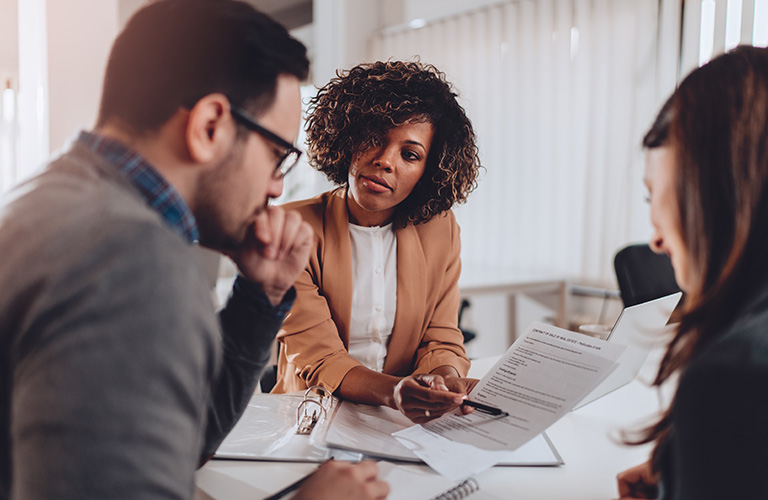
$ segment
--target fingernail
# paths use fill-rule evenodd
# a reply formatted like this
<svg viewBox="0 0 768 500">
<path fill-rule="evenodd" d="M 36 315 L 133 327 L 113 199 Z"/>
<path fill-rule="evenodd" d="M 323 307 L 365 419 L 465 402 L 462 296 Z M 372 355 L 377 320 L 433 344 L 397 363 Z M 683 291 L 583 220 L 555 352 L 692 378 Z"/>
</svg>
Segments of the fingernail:
<svg viewBox="0 0 768 500">
<path fill-rule="evenodd" d="M 452 399 L 455 404 L 461 404 L 464 400 L 466 398 L 462 397 L 456 397 Z"/>
</svg>

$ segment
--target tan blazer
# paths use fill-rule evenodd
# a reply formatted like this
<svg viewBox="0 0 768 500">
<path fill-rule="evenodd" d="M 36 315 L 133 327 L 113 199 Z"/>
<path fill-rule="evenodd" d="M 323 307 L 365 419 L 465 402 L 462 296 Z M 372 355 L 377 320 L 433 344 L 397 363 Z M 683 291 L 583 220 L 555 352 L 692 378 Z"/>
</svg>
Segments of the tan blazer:
<svg viewBox="0 0 768 500">
<path fill-rule="evenodd" d="M 353 285 L 346 188 L 339 188 L 310 199 L 286 205 L 286 209 L 296 209 L 314 229 L 317 239 L 308 267 L 296 283 L 297 299 L 277 338 L 280 343 L 277 382 L 272 392 L 280 393 L 298 391 L 317 384 L 334 392 L 352 367 L 363 365 L 347 353 Z M 463 338 L 458 326 L 460 258 L 459 228 L 451 211 L 422 224 L 408 226 L 397 230 L 397 294 L 396 315 L 383 372 L 397 376 L 429 372 L 440 366 L 451 365 L 464 377 L 470 365 L 463 346 Z"/>
</svg>

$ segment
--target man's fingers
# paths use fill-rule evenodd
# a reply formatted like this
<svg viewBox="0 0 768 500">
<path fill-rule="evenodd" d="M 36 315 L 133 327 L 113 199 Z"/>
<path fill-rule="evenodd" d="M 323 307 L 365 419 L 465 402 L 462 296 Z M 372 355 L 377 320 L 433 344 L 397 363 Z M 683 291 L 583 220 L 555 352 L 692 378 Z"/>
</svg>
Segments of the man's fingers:
<svg viewBox="0 0 768 500">
<path fill-rule="evenodd" d="M 283 208 L 270 206 L 256 216 L 254 223 L 254 233 L 257 240 L 262 247 L 261 253 L 265 258 L 272 259 L 277 259 L 280 250 L 282 234 L 286 216 Z"/>
<path fill-rule="evenodd" d="M 374 498 L 378 500 L 382 500 L 386 499 L 389 494 L 390 490 L 390 486 L 386 482 L 381 480 L 371 482 L 368 486 L 369 490 L 369 495 Z"/>
<path fill-rule="evenodd" d="M 292 247 L 292 251 L 297 251 L 306 252 L 306 256 L 308 256 L 313 244 L 315 234 L 310 224 L 302 220 L 300 225 Z"/>
<path fill-rule="evenodd" d="M 366 460 L 358 463 L 356 468 L 356 472 L 358 473 L 360 478 L 366 480 L 372 480 L 377 478 L 378 472 L 378 466 L 375 461 Z"/>
<path fill-rule="evenodd" d="M 378 465 L 373 461 L 367 460 L 369 461 L 363 461 L 354 466 L 355 467 L 355 471 L 366 484 L 366 492 L 369 497 L 377 499 L 385 499 L 389 493 L 390 489 L 389 485 L 384 481 L 378 479 Z"/>
<path fill-rule="evenodd" d="M 270 207 L 266 210 L 269 214 L 269 219 L 272 237 L 271 243 L 265 247 L 267 258 L 274 259 L 278 258 L 286 216 L 285 212 L 282 208 L 276 207 Z"/>
<path fill-rule="evenodd" d="M 295 212 L 289 212 L 285 214 L 283 223 L 282 234 L 274 233 L 279 239 L 279 251 L 278 258 L 283 258 L 286 254 L 290 252 L 302 227 L 303 220 L 299 214 Z"/>
<path fill-rule="evenodd" d="M 268 214 L 269 207 L 261 212 L 255 217 L 254 224 L 254 235 L 259 244 L 265 247 L 271 244 L 273 239 L 271 230 L 269 212 Z"/>
</svg>

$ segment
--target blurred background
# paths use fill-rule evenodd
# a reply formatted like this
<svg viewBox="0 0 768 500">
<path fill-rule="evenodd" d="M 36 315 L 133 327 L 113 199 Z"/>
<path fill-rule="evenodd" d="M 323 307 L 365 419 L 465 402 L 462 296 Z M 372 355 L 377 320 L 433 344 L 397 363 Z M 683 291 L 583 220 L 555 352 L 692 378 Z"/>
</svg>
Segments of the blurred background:
<svg viewBox="0 0 768 500">
<path fill-rule="evenodd" d="M 249 0 L 254 6 L 272 15 L 308 46 L 313 72 L 302 93 L 308 99 L 338 71 L 367 60 L 417 58 L 446 72 L 474 124 L 485 169 L 467 203 L 455 209 L 462 231 L 464 274 L 476 276 L 519 272 L 567 281 L 569 323 L 608 321 L 620 311 L 612 257 L 625 244 L 647 240 L 651 232 L 645 200 L 641 138 L 662 103 L 687 72 L 737 44 L 768 45 L 768 0 Z M 0 0 L 0 193 L 36 171 L 73 139 L 77 131 L 94 125 L 106 58 L 113 39 L 133 12 L 144 4 L 145 0 Z M 526 321 L 528 316 L 550 318 L 559 305 L 532 292 L 531 313 L 498 319 L 499 311 L 509 315 L 508 296 L 484 296 L 475 300 L 464 320 L 477 331 L 500 330 L 496 321 Z M 327 189 L 330 185 L 306 164 L 288 177 L 282 201 L 308 197 Z M 477 340 L 478 354 L 497 349 L 511 340 L 502 335 L 498 341 Z M 223 265 L 216 273 L 230 274 Z"/>
</svg>

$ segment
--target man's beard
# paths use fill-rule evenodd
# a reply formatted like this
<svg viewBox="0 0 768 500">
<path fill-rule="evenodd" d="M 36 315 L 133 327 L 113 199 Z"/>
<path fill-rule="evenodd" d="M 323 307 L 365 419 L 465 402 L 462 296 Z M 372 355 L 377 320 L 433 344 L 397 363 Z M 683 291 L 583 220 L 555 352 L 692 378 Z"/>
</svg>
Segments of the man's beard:
<svg viewBox="0 0 768 500">
<path fill-rule="evenodd" d="M 227 230 L 227 224 L 219 217 L 217 217 L 218 213 L 210 210 L 201 210 L 201 217 L 197 220 L 200 237 L 199 240 L 200 245 L 226 254 L 236 251 L 244 246 L 249 238 L 255 238 L 253 220 L 239 225 L 239 227 Z M 254 218 L 264 210 L 265 211 L 268 201 L 254 214 Z"/>
<path fill-rule="evenodd" d="M 236 232 L 230 231 L 228 232 L 222 231 L 221 225 L 213 221 L 209 225 L 207 219 L 198 219 L 198 226 L 200 235 L 199 242 L 201 246 L 223 253 L 228 253 L 233 252 L 242 246 L 246 239 L 248 232 L 252 225 L 240 228 Z"/>
<path fill-rule="evenodd" d="M 236 221 L 228 217 L 227 213 L 234 214 L 238 210 L 229 210 L 225 198 L 236 180 L 239 170 L 238 166 L 243 164 L 244 147 L 242 142 L 239 146 L 233 147 L 229 154 L 214 168 L 200 179 L 196 201 L 196 217 L 199 234 L 199 245 L 224 253 L 229 253 L 240 249 L 248 238 L 253 236 L 253 220 L 257 214 L 264 210 L 268 203 L 268 199 L 264 201 L 264 206 L 257 210 L 248 221 Z"/>
</svg>

